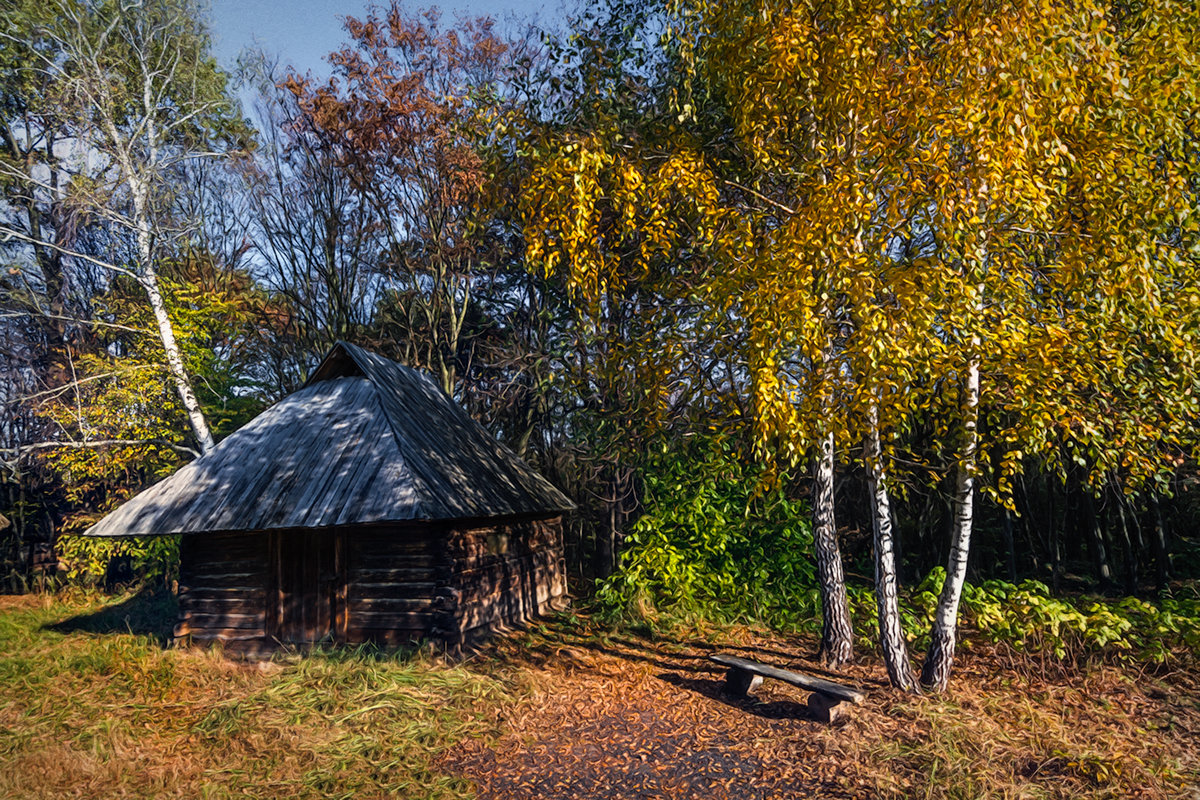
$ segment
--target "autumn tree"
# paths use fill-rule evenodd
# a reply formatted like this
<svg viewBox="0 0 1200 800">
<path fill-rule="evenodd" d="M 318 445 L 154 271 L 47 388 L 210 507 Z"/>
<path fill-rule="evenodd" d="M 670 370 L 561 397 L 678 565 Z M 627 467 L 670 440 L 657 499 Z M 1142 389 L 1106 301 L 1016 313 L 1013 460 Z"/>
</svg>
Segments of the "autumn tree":
<svg viewBox="0 0 1200 800">
<path fill-rule="evenodd" d="M 570 37 L 558 43 L 542 85 L 550 87 L 519 124 L 522 177 L 519 195 L 520 222 L 529 268 L 565 293 L 573 310 L 575 343 L 565 378 L 576 399 L 575 441 L 601 501 L 596 512 L 605 516 L 599 533 L 598 573 L 605 577 L 617 564 L 620 531 L 628 510 L 637 508 L 636 475 L 648 447 L 677 447 L 676 436 L 698 432 L 718 440 L 740 435 L 739 420 L 747 416 L 739 385 L 746 375 L 738 351 L 743 331 L 731 329 L 703 294 L 718 227 L 735 219 L 723 207 L 720 188 L 700 149 L 700 139 L 679 119 L 684 104 L 679 52 L 659 46 L 664 20 L 649 3 L 615 3 L 582 16 Z"/>
<path fill-rule="evenodd" d="M 889 414 L 900 409 L 885 396 L 894 385 L 872 352 L 856 346 L 865 333 L 887 330 L 877 302 L 879 289 L 870 269 L 884 235 L 879 221 L 884 177 L 878 165 L 884 128 L 866 122 L 881 117 L 897 69 L 886 59 L 878 23 L 869 8 L 824 4 L 725 3 L 691 5 L 690 16 L 700 74 L 726 106 L 747 174 L 734 184 L 763 221 L 744 231 L 751 239 L 726 251 L 739 253 L 716 286 L 717 295 L 739 298 L 755 330 L 747 357 L 754 366 L 763 437 L 782 440 L 792 454 L 815 449 L 814 526 L 825 618 L 822 651 L 833 664 L 849 659 L 852 640 L 836 534 L 832 489 L 835 450 L 848 448 L 861 430 L 874 512 L 879 621 L 885 657 L 894 680 L 903 685 L 909 671 L 904 639 L 899 624 L 887 481 L 881 433 L 899 425 Z"/>
<path fill-rule="evenodd" d="M 188 221 L 172 215 L 172 176 L 191 160 L 223 157 L 242 131 L 226 89 L 226 78 L 208 52 L 208 34 L 194 4 L 173 0 L 130 6 L 120 3 L 65 0 L 38 6 L 36 19 L 6 20 L 4 37 L 11 42 L 24 31 L 31 37 L 30 63 L 19 73 L 39 76 L 34 80 L 64 126 L 56 144 L 48 138 L 53 132 L 32 127 L 20 137 L 25 147 L 46 141 L 49 152 L 42 169 L 32 170 L 6 160 L 0 170 L 29 200 L 27 209 L 42 199 L 70 212 L 69 219 L 86 219 L 96 234 L 95 245 L 71 238 L 62 210 L 57 228 L 29 216 L 0 225 L 0 232 L 8 242 L 33 247 L 40 268 L 55 262 L 46 253 L 101 269 L 107 277 L 126 276 L 142 287 L 154 317 L 168 371 L 200 452 L 212 447 L 212 434 L 185 367 L 163 297 L 158 274 L 160 260 L 188 233 Z M 30 12 L 19 7 L 5 12 L 10 17 Z M 53 269 L 42 276 L 53 289 Z"/>
<path fill-rule="evenodd" d="M 246 67 L 257 90 L 256 112 L 263 125 L 254 157 L 238 162 L 237 171 L 244 183 L 238 188 L 246 203 L 246 235 L 263 281 L 278 297 L 287 299 L 287 312 L 280 332 L 300 363 L 297 370 L 307 369 L 338 340 L 361 340 L 374 322 L 380 290 L 380 264 L 385 260 L 388 244 L 379 215 L 360 179 L 344 168 L 337 153 L 337 134 L 315 126 L 275 64 L 258 55 Z"/>
<path fill-rule="evenodd" d="M 1168 2 L 1132 7 L 1102 4 L 1012 4 L 1002 7 L 973 3 L 923 7 L 895 29 L 906 68 L 891 151 L 908 177 L 908 218 L 935 230 L 936 243 L 890 281 L 896 287 L 905 273 L 939 288 L 924 301 L 938 316 L 930 332 L 942 345 L 930 351 L 926 369 L 944 385 L 942 437 L 955 448 L 955 512 L 950 558 L 920 682 L 931 690 L 945 689 L 955 649 L 955 627 L 969 553 L 977 479 L 991 475 L 993 495 L 1003 500 L 1028 448 L 1037 450 L 1050 433 L 1073 440 L 1093 390 L 1063 378 L 1082 369 L 1102 384 L 1114 379 L 1121 361 L 1075 360 L 1068 342 L 1085 328 L 1112 331 L 1127 327 L 1128 314 L 1142 318 L 1148 332 L 1166 333 L 1159 345 L 1172 348 L 1170 332 L 1155 323 L 1164 313 L 1163 269 L 1195 268 L 1175 243 L 1191 238 L 1190 137 L 1185 123 L 1197 106 L 1197 71 L 1191 48 L 1199 30 L 1195 9 Z M 1021 425 L 981 429 L 982 411 L 1002 409 Z M 1145 391 L 1149 376 L 1125 373 L 1118 382 Z M 981 448 L 981 435 L 1001 444 L 995 465 L 983 460 L 996 448 Z M 1149 432 L 1153 440 L 1177 435 L 1169 429 Z"/>
<path fill-rule="evenodd" d="M 991 465 L 992 495 L 1003 500 L 1021 466 L 1023 448 L 1044 444 L 1050 431 L 1071 440 L 1070 429 L 1055 424 L 1065 409 L 1082 408 L 1095 389 L 1063 395 L 1065 373 L 1110 375 L 1106 364 L 1069 359 L 1062 346 L 1077 324 L 1104 330 L 1122 316 L 1105 287 L 1138 285 L 1135 316 L 1162 314 L 1158 277 L 1164 264 L 1187 264 L 1178 234 L 1189 229 L 1187 116 L 1195 109 L 1194 58 L 1185 54 L 1195 39 L 1194 13 L 1163 3 L 1137 7 L 973 3 L 910 5 L 858 2 L 694 6 L 698 59 L 727 99 L 740 141 L 766 179 L 748 187 L 774 207 L 781 221 L 762 227 L 770 259 L 735 264 L 732 281 L 765 298 L 758 302 L 760 385 L 770 388 L 779 434 L 807 443 L 820 438 L 803 421 L 830 417 L 827 397 L 838 397 L 845 431 L 862 430 L 874 512 L 877 591 L 882 645 L 893 683 L 913 688 L 898 617 L 886 486 L 890 451 L 916 415 L 941 420 L 934 432 L 955 476 L 953 545 L 921 682 L 933 690 L 945 688 L 954 649 L 954 631 L 968 557 L 978 478 Z M 821 389 L 817 370 L 784 379 L 780 345 L 796 341 L 813 367 L 835 358 L 841 394 Z M 981 432 L 982 408 L 1021 422 Z M 822 291 L 795 277 L 794 265 L 821 271 Z M 1001 451 L 994 465 L 981 463 L 996 447 L 980 448 L 983 434 Z"/>
<path fill-rule="evenodd" d="M 299 135 L 347 176 L 356 201 L 369 210 L 380 237 L 375 293 L 392 345 L 407 363 L 433 370 L 446 392 L 454 392 L 476 283 L 488 257 L 486 238 L 476 234 L 487 223 L 481 200 L 486 177 L 478 150 L 491 134 L 503 97 L 501 85 L 506 46 L 488 19 L 465 21 L 456 27 L 442 27 L 437 10 L 411 16 L 396 2 L 384 10 L 345 21 L 353 45 L 330 55 L 335 76 L 325 85 L 295 74 L 286 81 L 302 112 Z"/>
</svg>

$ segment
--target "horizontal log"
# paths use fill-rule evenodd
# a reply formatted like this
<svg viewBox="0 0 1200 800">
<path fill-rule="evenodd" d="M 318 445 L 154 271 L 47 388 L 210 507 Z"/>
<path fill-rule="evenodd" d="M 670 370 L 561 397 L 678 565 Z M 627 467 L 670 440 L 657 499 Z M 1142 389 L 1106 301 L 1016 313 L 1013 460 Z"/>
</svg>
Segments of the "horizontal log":
<svg viewBox="0 0 1200 800">
<path fill-rule="evenodd" d="M 192 630 L 201 628 L 210 629 L 242 629 L 265 628 L 265 612 L 255 613 L 240 613 L 236 614 L 199 612 L 193 613 L 181 608 L 181 620 L 186 621 Z"/>
<path fill-rule="evenodd" d="M 260 603 L 265 602 L 266 590 L 263 585 L 244 584 L 236 585 L 209 585 L 197 583 L 180 585 L 178 595 L 180 602 L 190 599 L 243 599 L 256 601 Z"/>
<path fill-rule="evenodd" d="M 498 565 L 490 569 L 471 572 L 460 575 L 456 583 L 462 594 L 462 600 L 464 604 L 498 592 L 514 592 L 531 593 L 547 598 L 562 593 L 565 589 L 565 582 L 559 570 L 553 570 L 543 567 L 531 567 L 527 565 Z"/>
<path fill-rule="evenodd" d="M 378 629 L 416 629 L 425 630 L 433 623 L 434 619 L 443 615 L 431 608 L 421 611 L 392 612 L 369 610 L 363 610 L 351 605 L 348 615 L 348 625 L 352 627 Z"/>
<path fill-rule="evenodd" d="M 354 565 L 347 571 L 347 582 L 353 584 L 380 583 L 403 583 L 413 581 L 418 582 L 436 580 L 438 575 L 437 569 L 432 566 L 419 566 L 397 565 L 393 567 L 382 567 L 372 564 Z"/>
<path fill-rule="evenodd" d="M 440 558 L 432 554 L 390 553 L 365 553 L 351 552 L 347 559 L 348 574 L 358 574 L 365 570 L 372 570 L 384 567 L 391 569 L 420 570 L 428 573 L 440 569 Z"/>
<path fill-rule="evenodd" d="M 532 599 L 517 593 L 498 593 L 468 604 L 460 605 L 456 611 L 454 620 L 455 628 L 465 632 L 480 627 L 502 623 L 511 625 L 529 620 L 538 615 L 538 606 Z"/>
<path fill-rule="evenodd" d="M 368 613 L 396 613 L 422 611 L 432 608 L 433 598 L 412 598 L 396 596 L 392 597 L 356 597 L 352 596 L 348 604 L 353 614 Z"/>
<path fill-rule="evenodd" d="M 228 616 L 265 618 L 265 602 L 261 599 L 215 598 L 181 598 L 179 605 L 181 616 L 201 614 L 215 616 Z"/>
<path fill-rule="evenodd" d="M 346 543 L 352 552 L 407 552 L 416 553 L 429 552 L 440 548 L 440 539 L 429 534 L 423 534 L 419 536 L 359 532 L 355 531 L 347 534 Z"/>
<path fill-rule="evenodd" d="M 248 560 L 264 558 L 267 551 L 266 537 L 261 535 L 255 535 L 224 537 L 197 537 L 190 540 L 186 539 L 181 549 L 181 556 L 189 560 L 205 561 L 212 560 Z"/>
<path fill-rule="evenodd" d="M 186 635 L 190 636 L 193 643 L 201 644 L 205 642 L 216 642 L 248 641 L 259 639 L 266 639 L 266 633 L 264 628 L 253 629 L 219 628 L 192 628 Z"/>
<path fill-rule="evenodd" d="M 347 589 L 349 597 L 353 600 L 361 599 L 366 600 L 392 598 L 429 599 L 437 595 L 438 586 L 435 582 L 389 583 L 375 583 L 349 582 Z"/>
<path fill-rule="evenodd" d="M 180 580 L 181 584 L 192 585 L 203 585 L 217 587 L 257 586 L 264 586 L 267 582 L 267 572 L 265 568 L 260 570 L 250 570 L 230 568 L 225 571 L 198 572 L 189 570 L 181 570 Z"/>
<path fill-rule="evenodd" d="M 560 549 L 560 534 L 557 528 L 536 523 L 526 523 L 518 525 L 483 527 L 454 531 L 447 541 L 447 550 L 457 557 L 466 554 L 489 551 L 494 545 L 498 536 L 507 539 L 508 548 L 519 548 L 526 551 L 540 549 Z"/>
<path fill-rule="evenodd" d="M 549 568 L 560 561 L 561 553 L 548 550 L 522 554 L 508 554 L 504 556 L 490 555 L 472 559 L 461 559 L 451 562 L 451 574 L 458 576 L 494 569 L 505 566 L 512 568 L 524 565 L 535 565 Z"/>
</svg>

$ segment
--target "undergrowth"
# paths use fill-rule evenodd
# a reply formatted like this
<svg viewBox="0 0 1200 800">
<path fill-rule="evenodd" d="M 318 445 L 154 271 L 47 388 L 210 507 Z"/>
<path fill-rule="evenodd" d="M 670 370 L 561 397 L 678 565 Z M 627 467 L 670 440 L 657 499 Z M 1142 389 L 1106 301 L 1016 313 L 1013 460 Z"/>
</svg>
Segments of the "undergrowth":
<svg viewBox="0 0 1200 800">
<path fill-rule="evenodd" d="M 783 487 L 765 488 L 760 474 L 730 452 L 710 445 L 695 452 L 654 454 L 649 460 L 644 486 L 645 512 L 631 528 L 618 572 L 599 584 L 594 600 L 601 621 L 651 630 L 666 630 L 703 624 L 757 624 L 781 632 L 814 634 L 819 630 L 820 610 L 813 565 L 811 527 L 806 505 L 789 497 Z M 1055 597 L 1045 584 L 1030 579 L 1017 584 L 994 580 L 964 587 L 960 616 L 963 624 L 978 631 L 985 640 L 1007 644 L 1019 653 L 1068 660 L 1085 658 L 1132 659 L 1160 664 L 1179 658 L 1195 659 L 1200 653 L 1200 590 L 1194 582 L 1153 600 L 1089 596 Z M 901 613 L 910 644 L 919 650 L 925 647 L 945 572 L 940 566 L 901 598 Z M 875 597 L 869 586 L 848 586 L 856 632 L 863 648 L 874 647 L 877 627 Z"/>
<path fill-rule="evenodd" d="M 957 682 L 950 696 L 905 698 L 891 704 L 879 735 L 848 742 L 872 785 L 872 796 L 903 798 L 1113 798 L 1188 798 L 1197 773 L 1181 756 L 1189 748 L 1174 713 L 1150 702 L 1137 681 L 1111 667 L 1073 674 L 1066 684 L 998 670 L 993 661 L 985 673 L 976 672 Z"/>
<path fill-rule="evenodd" d="M 602 618 L 615 622 L 662 625 L 700 621 L 724 623 L 757 621 L 779 629 L 804 629 L 819 609 L 811 552 L 811 527 L 804 504 L 789 497 L 784 487 L 764 488 L 758 471 L 729 451 L 713 445 L 701 452 L 653 454 L 645 474 L 643 490 L 646 510 L 626 536 L 620 570 L 598 586 L 595 601 Z"/>
<path fill-rule="evenodd" d="M 10 799 L 97 796 L 216 798 L 459 797 L 470 794 L 465 781 L 442 775 L 432 762 L 456 740 L 494 735 L 500 714 L 523 693 L 521 682 L 443 664 L 425 654 L 385 654 L 366 648 L 325 652 L 257 665 L 234 664 L 215 652 L 165 649 L 152 616 L 172 617 L 169 599 L 117 599 L 77 591 L 58 595 L 0 599 L 0 682 L 0 796 Z M 108 612 L 115 604 L 131 610 L 120 620 Z"/>
</svg>

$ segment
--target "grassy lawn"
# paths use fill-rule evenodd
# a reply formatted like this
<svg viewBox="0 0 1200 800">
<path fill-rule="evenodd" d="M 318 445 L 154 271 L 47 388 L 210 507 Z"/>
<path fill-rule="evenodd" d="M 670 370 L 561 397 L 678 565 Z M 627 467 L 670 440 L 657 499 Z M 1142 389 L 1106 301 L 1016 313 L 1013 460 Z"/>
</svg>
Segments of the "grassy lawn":
<svg viewBox="0 0 1200 800">
<path fill-rule="evenodd" d="M 470 793 L 466 782 L 432 772 L 430 762 L 451 742 L 496 733 L 499 710 L 511 703 L 515 685 L 464 668 L 445 666 L 426 656 L 383 656 L 366 651 L 316 655 L 255 665 L 238 664 L 204 651 L 164 649 L 161 643 L 173 617 L 170 599 L 113 598 L 83 595 L 0 597 L 0 798 L 86 797 L 286 798 L 457 797 Z"/>
<path fill-rule="evenodd" d="M 1200 782 L 1200 675 L 1183 666 L 1150 674 L 1101 664 L 1079 669 L 1034 662 L 990 646 L 966 649 L 947 698 L 916 698 L 891 691 L 876 658 L 866 654 L 846 675 L 870 696 L 845 724 L 826 727 L 807 718 L 801 694 L 770 680 L 748 701 L 727 698 L 707 655 L 720 649 L 816 672 L 809 641 L 745 630 L 693 632 L 670 638 L 601 630 L 583 618 L 561 617 L 499 642 L 485 654 L 454 665 L 425 653 L 389 655 L 363 650 L 284 657 L 261 664 L 235 663 L 210 652 L 164 648 L 174 611 L 171 599 L 68 593 L 0 598 L 0 798 L 248 797 L 275 798 L 377 797 L 586 798 L 1013 797 L 1195 798 Z"/>
</svg>

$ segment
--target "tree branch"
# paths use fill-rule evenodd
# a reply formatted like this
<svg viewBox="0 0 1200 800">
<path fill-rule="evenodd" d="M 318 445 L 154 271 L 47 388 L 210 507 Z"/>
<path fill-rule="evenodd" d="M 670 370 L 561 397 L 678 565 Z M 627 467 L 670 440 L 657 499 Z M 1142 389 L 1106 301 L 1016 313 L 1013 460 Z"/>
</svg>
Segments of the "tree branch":
<svg viewBox="0 0 1200 800">
<path fill-rule="evenodd" d="M 133 271 L 110 263 L 89 255 L 61 246 L 49 241 L 30 236 L 10 227 L 0 225 L 0 244 L 16 239 L 33 245 L 45 247 L 56 251 L 64 255 L 77 258 L 102 268 L 116 273 L 125 275 L 141 283 L 141 278 Z"/>
<path fill-rule="evenodd" d="M 155 445 L 168 448 L 182 455 L 199 458 L 200 454 L 192 448 L 162 439 L 103 439 L 105 440 L 82 441 L 42 442 L 11 448 L 0 449 L 0 453 L 7 457 L 0 459 L 0 463 L 13 470 L 23 458 L 36 451 L 58 449 L 81 449 L 122 446 Z"/>
</svg>

